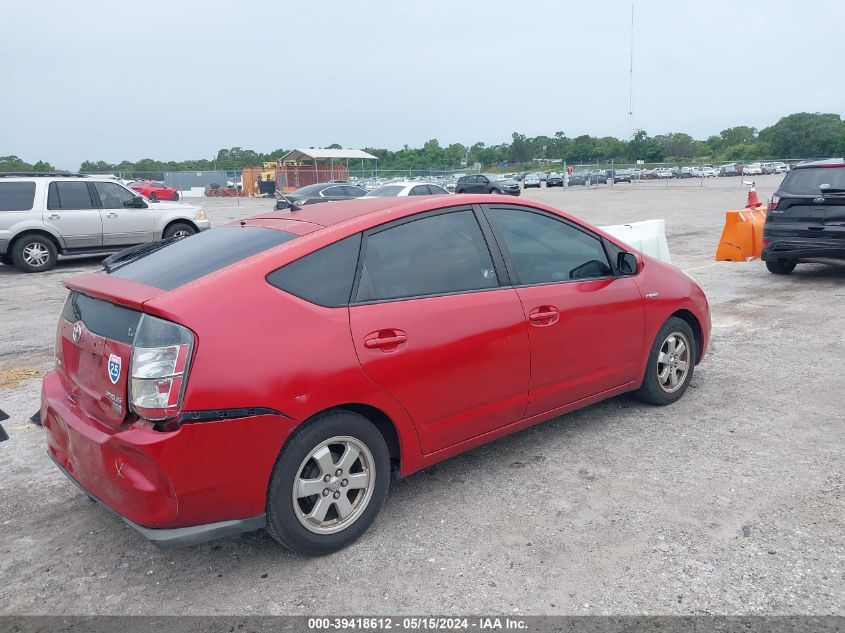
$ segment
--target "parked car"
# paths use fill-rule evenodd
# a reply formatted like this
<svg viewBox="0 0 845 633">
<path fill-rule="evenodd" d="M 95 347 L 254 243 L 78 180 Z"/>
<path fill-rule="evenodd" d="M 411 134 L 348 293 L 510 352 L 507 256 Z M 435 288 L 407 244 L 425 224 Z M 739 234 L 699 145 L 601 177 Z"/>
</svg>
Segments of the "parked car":
<svg viewBox="0 0 845 633">
<path fill-rule="evenodd" d="M 129 187 L 154 202 L 159 200 L 174 201 L 179 201 L 179 193 L 177 189 L 167 186 L 163 183 L 156 181 L 134 181 L 128 185 Z"/>
<path fill-rule="evenodd" d="M 829 159 L 796 164 L 788 173 L 770 200 L 763 233 L 762 258 L 770 272 L 777 274 L 790 274 L 798 263 L 816 261 L 845 260 L 845 159 Z"/>
<path fill-rule="evenodd" d="M 655 171 L 655 176 L 659 179 L 670 179 L 674 177 L 673 171 L 669 168 L 657 168 Z"/>
<path fill-rule="evenodd" d="M 590 172 L 586 171 L 580 171 L 572 173 L 568 177 L 568 186 L 574 186 L 578 185 L 589 186 L 591 183 L 590 176 Z"/>
<path fill-rule="evenodd" d="M 414 181 L 406 181 L 387 184 L 367 192 L 364 197 L 368 198 L 381 197 L 399 197 L 410 196 L 433 195 L 444 195 L 449 193 L 445 188 L 434 183 Z"/>
<path fill-rule="evenodd" d="M 779 174 L 780 173 L 786 173 L 790 171 L 789 165 L 783 162 L 775 162 L 773 164 L 775 169 L 775 173 Z"/>
<path fill-rule="evenodd" d="M 366 190 L 361 187 L 342 182 L 333 181 L 308 185 L 288 194 L 284 194 L 276 200 L 275 206 L 276 210 L 282 210 L 295 206 L 300 206 L 358 198 L 367 194 Z"/>
<path fill-rule="evenodd" d="M 743 171 L 743 175 L 748 176 L 759 175 L 763 175 L 763 171 L 760 163 L 753 163 L 745 166 Z"/>
<path fill-rule="evenodd" d="M 723 177 L 728 176 L 735 176 L 740 175 L 735 164 L 728 164 L 722 165 L 719 169 L 719 176 Z"/>
<path fill-rule="evenodd" d="M 532 187 L 541 188 L 541 179 L 539 175 L 535 173 L 529 173 L 524 177 L 523 182 L 523 187 L 526 189 Z"/>
<path fill-rule="evenodd" d="M 607 172 L 604 170 L 597 169 L 589 171 L 591 184 L 607 184 L 608 180 Z"/>
<path fill-rule="evenodd" d="M 494 174 L 479 174 L 459 177 L 456 187 L 456 193 L 491 193 L 495 194 L 499 193 L 518 196 L 520 195 L 520 188 L 519 183 L 514 180 L 500 180 L 498 176 Z"/>
<path fill-rule="evenodd" d="M 712 166 L 706 166 L 702 168 L 702 176 L 708 178 L 713 177 L 717 177 L 719 174 L 717 169 Z"/>
<path fill-rule="evenodd" d="M 621 183 L 623 182 L 628 183 L 632 183 L 632 173 L 628 170 L 622 169 L 613 170 L 612 178 L 614 183 Z"/>
<path fill-rule="evenodd" d="M 546 187 L 564 187 L 564 182 L 562 174 L 555 172 L 550 172 L 546 180 Z"/>
<path fill-rule="evenodd" d="M 281 544 L 304 554 L 326 554 L 348 545 L 364 533 L 376 518 L 393 477 L 402 477 L 491 440 L 627 391 L 654 405 L 671 405 L 683 396 L 707 348 L 711 327 L 707 298 L 696 283 L 676 267 L 633 252 L 615 237 L 544 204 L 471 194 L 460 201 L 452 197 L 360 199 L 278 215 L 243 220 L 121 260 L 106 270 L 66 281 L 70 291 L 58 322 L 55 367 L 43 378 L 40 414 L 51 458 L 64 474 L 146 537 L 162 546 L 184 545 L 263 528 Z"/>
<path fill-rule="evenodd" d="M 657 174 L 656 169 L 643 169 L 641 173 L 641 180 L 651 180 L 657 178 Z"/>
<path fill-rule="evenodd" d="M 43 272 L 54 267 L 60 255 L 109 254 L 129 247 L 165 239 L 183 237 L 210 228 L 210 224 L 201 206 L 168 202 L 153 203 L 114 179 L 63 173 L 21 173 L 0 173 L 0 263 L 12 265 L 25 272 Z"/>
<path fill-rule="evenodd" d="M 537 175 L 542 182 L 546 181 L 548 176 L 548 172 L 538 172 Z"/>
</svg>

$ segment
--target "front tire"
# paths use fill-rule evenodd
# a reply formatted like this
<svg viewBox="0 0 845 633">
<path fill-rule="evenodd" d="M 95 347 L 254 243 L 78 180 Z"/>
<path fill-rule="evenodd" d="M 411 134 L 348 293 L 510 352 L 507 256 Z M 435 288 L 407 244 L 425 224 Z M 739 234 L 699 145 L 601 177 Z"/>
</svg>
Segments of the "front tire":
<svg viewBox="0 0 845 633">
<path fill-rule="evenodd" d="M 57 264 L 58 254 L 55 244 L 48 238 L 41 235 L 34 234 L 23 236 L 16 241 L 11 251 L 11 258 L 15 267 L 24 272 L 43 272 L 51 269 Z"/>
<path fill-rule="evenodd" d="M 674 403 L 682 397 L 688 387 L 693 375 L 697 352 L 694 335 L 691 328 L 687 322 L 677 317 L 670 317 L 664 324 L 658 333 L 651 348 L 641 386 L 634 394 L 638 399 L 653 405 L 664 406 Z"/>
<path fill-rule="evenodd" d="M 500 189 L 494 188 L 490 190 L 490 194 L 499 194 L 502 192 L 499 190 Z"/>
<path fill-rule="evenodd" d="M 156 202 L 157 200 L 157 196 L 155 192 L 151 192 L 149 196 L 149 200 L 152 202 Z"/>
<path fill-rule="evenodd" d="M 281 452 L 272 473 L 266 503 L 267 531 L 276 541 L 295 552 L 311 555 L 324 555 L 346 547 L 359 538 L 374 521 L 386 497 L 390 475 L 390 458 L 385 440 L 373 424 L 361 415 L 347 411 L 334 411 L 319 416 L 295 431 Z"/>
<path fill-rule="evenodd" d="M 187 237 L 196 233 L 196 229 L 191 225 L 184 223 L 178 222 L 173 224 L 172 224 L 166 228 L 163 234 L 163 239 L 166 239 L 176 237 L 180 238 Z"/>
<path fill-rule="evenodd" d="M 765 262 L 767 268 L 771 273 L 781 275 L 787 275 L 793 272 L 797 264 L 796 260 L 782 259 L 776 259 L 774 260 L 768 260 Z"/>
</svg>

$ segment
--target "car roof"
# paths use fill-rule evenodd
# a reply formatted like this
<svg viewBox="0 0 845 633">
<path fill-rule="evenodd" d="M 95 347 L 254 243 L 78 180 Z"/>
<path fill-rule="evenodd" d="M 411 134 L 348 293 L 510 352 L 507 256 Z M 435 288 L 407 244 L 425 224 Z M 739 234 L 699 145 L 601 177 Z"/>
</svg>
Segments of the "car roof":
<svg viewBox="0 0 845 633">
<path fill-rule="evenodd" d="M 830 167 L 845 167 L 845 159 L 841 158 L 831 158 L 829 159 L 810 161 L 803 161 L 794 166 L 794 168 Z"/>
<path fill-rule="evenodd" d="M 472 205 L 497 203 L 504 204 L 517 204 L 561 213 L 561 211 L 533 200 L 526 200 L 515 202 L 511 196 L 495 194 L 462 194 L 458 196 L 450 194 L 424 196 L 361 198 L 307 205 L 295 210 L 286 209 L 232 222 L 232 224 L 260 220 L 263 226 L 270 226 L 266 221 L 294 220 L 319 226 L 324 228 L 352 221 L 355 225 L 355 231 L 362 230 L 411 215 L 448 207 L 468 207 Z"/>
</svg>

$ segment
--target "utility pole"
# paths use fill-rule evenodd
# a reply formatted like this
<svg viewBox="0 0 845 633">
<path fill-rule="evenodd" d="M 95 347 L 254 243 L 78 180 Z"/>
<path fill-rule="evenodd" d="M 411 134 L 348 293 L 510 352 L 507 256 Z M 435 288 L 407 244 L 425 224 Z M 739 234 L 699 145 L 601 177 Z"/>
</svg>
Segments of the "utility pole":
<svg viewBox="0 0 845 633">
<path fill-rule="evenodd" d="M 629 139 L 633 137 L 632 116 L 633 112 L 632 103 L 633 81 L 633 64 L 634 42 L 634 4 L 632 1 L 631 10 L 631 24 L 630 41 L 629 74 L 629 109 L 628 113 L 629 119 Z"/>
</svg>

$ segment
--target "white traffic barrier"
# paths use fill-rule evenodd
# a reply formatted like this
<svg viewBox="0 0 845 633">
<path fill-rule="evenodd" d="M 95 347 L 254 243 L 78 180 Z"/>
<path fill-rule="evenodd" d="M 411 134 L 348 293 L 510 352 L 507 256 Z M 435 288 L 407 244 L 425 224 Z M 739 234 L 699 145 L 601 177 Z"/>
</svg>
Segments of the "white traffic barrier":
<svg viewBox="0 0 845 633">
<path fill-rule="evenodd" d="M 663 219 L 636 222 L 628 224 L 605 226 L 599 228 L 645 254 L 671 264 L 671 260 L 665 232 L 665 223 Z"/>
</svg>

